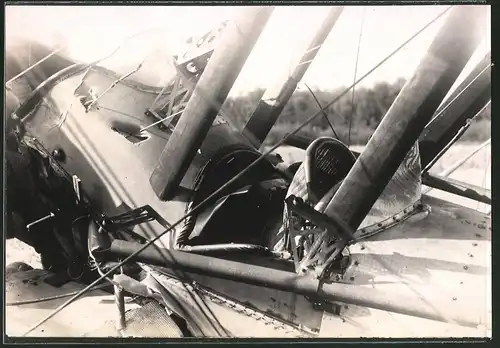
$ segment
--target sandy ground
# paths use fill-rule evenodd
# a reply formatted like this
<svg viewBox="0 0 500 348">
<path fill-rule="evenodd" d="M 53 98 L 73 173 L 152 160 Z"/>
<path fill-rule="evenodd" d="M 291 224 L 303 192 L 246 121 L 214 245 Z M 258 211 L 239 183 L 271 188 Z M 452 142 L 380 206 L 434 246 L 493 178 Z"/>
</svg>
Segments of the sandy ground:
<svg viewBox="0 0 500 348">
<path fill-rule="evenodd" d="M 450 176 L 452 178 L 486 188 L 491 189 L 491 148 L 488 146 L 476 154 L 459 169 Z M 34 267 L 41 267 L 40 258 L 33 248 L 17 240 L 8 240 L 6 243 L 6 265 L 12 262 L 18 261 L 22 261 L 27 263 Z M 457 144 L 451 148 L 435 166 L 432 171 L 438 173 L 445 169 L 473 150 L 479 144 Z M 437 190 L 433 190 L 428 194 L 451 200 L 462 205 L 485 212 L 489 211 L 490 207 L 484 204 L 452 195 Z M 285 147 L 278 150 L 285 162 L 293 162 L 302 160 L 304 151 L 296 148 Z M 359 151 L 363 147 L 354 147 L 353 149 Z"/>
<path fill-rule="evenodd" d="M 5 248 L 5 265 L 15 262 L 21 261 L 26 263 L 30 265 L 35 268 L 40 268 L 42 267 L 39 255 L 36 252 L 33 248 L 26 244 L 16 239 L 11 239 L 6 241 Z"/>
</svg>

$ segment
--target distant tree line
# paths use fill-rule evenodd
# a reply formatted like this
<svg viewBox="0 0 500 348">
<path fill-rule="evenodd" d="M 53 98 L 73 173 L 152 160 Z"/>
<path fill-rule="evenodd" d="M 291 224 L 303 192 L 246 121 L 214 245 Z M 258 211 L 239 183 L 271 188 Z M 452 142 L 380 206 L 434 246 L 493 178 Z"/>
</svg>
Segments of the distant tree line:
<svg viewBox="0 0 500 348">
<path fill-rule="evenodd" d="M 405 79 L 398 79 L 395 83 L 380 82 L 369 88 L 356 88 L 353 103 L 352 93 L 348 93 L 331 105 L 325 108 L 324 112 L 301 131 L 301 133 L 316 136 L 333 136 L 332 126 L 339 138 L 345 143 L 349 143 L 349 127 L 350 129 L 350 144 L 362 145 L 366 143 L 396 98 L 405 83 Z M 344 91 L 343 87 L 333 90 L 317 90 L 312 93 L 306 87 L 297 89 L 286 106 L 266 140 L 268 144 L 277 142 L 287 133 L 293 130 L 313 114 L 317 113 L 320 109 L 328 104 Z M 228 99 L 225 106 L 225 111 L 238 128 L 242 128 L 251 115 L 264 91 L 257 89 L 244 95 Z M 463 140 L 474 141 L 482 141 L 489 137 L 490 108 L 487 108 L 474 122 L 463 138 Z"/>
</svg>

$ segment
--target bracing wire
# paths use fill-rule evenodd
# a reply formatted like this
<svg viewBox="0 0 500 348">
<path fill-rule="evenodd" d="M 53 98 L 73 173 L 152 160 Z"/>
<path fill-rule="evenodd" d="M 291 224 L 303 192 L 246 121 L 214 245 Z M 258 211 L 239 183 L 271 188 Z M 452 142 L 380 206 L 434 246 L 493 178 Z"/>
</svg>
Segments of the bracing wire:
<svg viewBox="0 0 500 348">
<path fill-rule="evenodd" d="M 357 50 L 356 57 L 354 73 L 353 81 L 356 81 L 358 68 L 360 50 L 360 46 L 362 38 L 365 17 L 366 11 L 366 6 L 363 10 L 361 25 L 358 40 Z M 352 119 L 354 115 L 354 111 L 355 109 L 354 105 L 355 91 L 355 87 L 354 85 L 352 89 L 351 106 L 351 113 L 349 119 L 348 137 L 348 141 L 347 146 L 350 147 L 351 143 L 351 137 Z"/>
<path fill-rule="evenodd" d="M 486 163 L 485 166 L 483 179 L 482 184 L 482 188 L 485 189 L 486 189 L 487 184 L 488 168 L 489 166 L 490 168 L 491 160 L 491 151 L 485 151 L 485 157 L 487 157 Z M 477 210 L 479 210 L 481 204 L 478 200 L 478 205 Z"/>
<path fill-rule="evenodd" d="M 484 191 L 485 190 L 487 185 L 487 181 L 488 167 L 490 166 L 491 156 L 491 151 L 485 151 L 484 160 L 484 168 L 483 177 L 481 183 L 481 187 Z M 476 211 L 477 210 L 479 211 L 482 206 L 481 202 L 477 201 Z M 489 157 L 488 155 L 489 152 Z"/>
<path fill-rule="evenodd" d="M 10 79 L 5 83 L 6 85 L 11 83 L 17 79 L 23 76 L 36 67 L 46 60 L 65 49 L 68 46 L 62 46 L 57 49 L 53 51 L 49 54 L 34 64 L 29 66 L 29 67 L 19 73 Z M 30 50 L 31 52 L 31 48 L 30 46 Z"/>
<path fill-rule="evenodd" d="M 304 82 L 302 82 L 306 88 L 307 88 L 317 104 L 323 115 L 325 119 L 329 125 L 333 133 L 338 140 L 340 140 L 340 139 L 334 128 L 332 123 L 331 123 L 325 110 L 321 105 L 321 104 L 316 96 L 313 92 L 311 88 Z"/>
<path fill-rule="evenodd" d="M 461 138 L 471 123 L 467 123 L 444 148 L 440 151 L 430 163 L 423 169 L 423 173 L 428 172 L 437 162 L 441 158 L 443 154 L 447 152 L 452 145 Z M 473 81 L 465 87 L 457 96 L 447 103 L 443 109 L 435 116 L 438 117 L 441 115 L 457 100 L 459 96 L 469 88 Z M 491 104 L 491 99 L 469 120 L 471 121 L 475 119 L 479 115 Z M 478 78 L 489 66 L 481 72 L 478 75 L 474 80 Z"/>
<path fill-rule="evenodd" d="M 189 216 L 197 212 L 224 189 L 235 182 L 261 161 L 286 142 L 288 138 L 296 134 L 322 113 L 323 109 L 328 108 L 344 96 L 356 85 L 362 81 L 371 74 L 430 26 L 447 13 L 453 6 L 449 6 L 394 50 L 387 56 L 379 62 L 360 78 L 336 97 L 319 111 L 312 115 L 292 132 L 288 134 L 281 140 L 231 179 L 211 194 L 195 207 L 182 217 L 175 222 L 167 229 L 142 245 L 139 249 L 132 254 L 122 260 L 105 273 L 104 276 L 109 276 L 137 255 L 160 239 L 167 233 L 171 231 Z M 42 325 L 53 317 L 58 313 L 71 304 L 105 278 L 101 276 L 57 308 L 28 329 L 22 336 L 26 336 Z"/>
<path fill-rule="evenodd" d="M 63 45 L 58 48 L 43 58 L 27 68 L 9 80 L 5 83 L 6 85 L 11 83 L 15 80 L 21 77 L 39 65 L 46 60 L 58 53 L 66 49 L 70 45 Z M 116 53 L 126 42 L 138 36 L 145 34 L 145 33 L 154 30 L 158 30 L 155 28 L 150 28 L 134 34 L 122 40 L 122 43 L 117 46 L 114 51 L 100 59 L 96 60 L 89 64 L 89 66 L 93 66 L 110 57 Z"/>
</svg>

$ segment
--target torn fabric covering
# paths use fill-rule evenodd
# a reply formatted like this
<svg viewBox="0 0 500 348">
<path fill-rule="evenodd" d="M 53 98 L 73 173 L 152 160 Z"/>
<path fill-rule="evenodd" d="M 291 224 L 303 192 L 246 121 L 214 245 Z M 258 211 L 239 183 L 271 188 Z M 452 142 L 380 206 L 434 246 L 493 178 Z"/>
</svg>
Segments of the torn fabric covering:
<svg viewBox="0 0 500 348">
<path fill-rule="evenodd" d="M 159 293 L 167 307 L 168 307 L 180 317 L 185 320 L 191 333 L 196 337 L 231 337 L 232 335 L 221 325 L 207 306 L 205 302 L 193 288 L 189 285 L 165 275 L 149 266 L 142 264 L 140 265 L 149 275 L 141 282 L 150 288 Z"/>
<path fill-rule="evenodd" d="M 409 211 L 403 215 L 410 215 L 415 209 L 407 209 L 416 205 L 421 200 L 422 192 L 421 163 L 420 159 L 418 142 L 417 141 L 408 153 L 396 172 L 359 227 L 356 234 L 361 236 L 363 229 L 376 227 L 370 234 L 371 236 L 387 228 L 387 223 L 379 228 L 376 225 L 385 220 L 390 218 L 406 209 Z M 303 168 L 304 164 L 301 164 L 295 175 L 286 196 L 294 195 L 301 198 L 305 201 L 310 201 L 307 186 L 307 182 Z M 328 192 L 320 202 L 316 204 L 316 209 L 321 210 L 319 205 L 325 205 L 333 197 L 335 189 Z M 284 224 L 283 228 L 287 229 L 288 214 L 285 206 L 284 215 Z M 282 241 L 273 247 L 278 250 L 283 247 Z M 325 203 L 324 199 L 330 196 Z M 340 183 L 335 187 L 338 189 Z"/>
<path fill-rule="evenodd" d="M 190 331 L 197 336 L 204 336 L 204 332 L 200 328 L 197 321 L 190 317 L 188 312 L 175 298 L 152 274 L 154 271 L 146 265 L 142 265 L 147 271 L 147 275 L 141 282 L 123 274 L 117 275 L 114 276 L 113 280 L 123 287 L 124 290 L 132 294 L 147 298 L 153 299 L 164 305 L 166 311 L 169 316 L 174 313 L 186 321 Z"/>
<path fill-rule="evenodd" d="M 410 150 L 394 175 L 382 193 L 377 200 L 372 208 L 359 227 L 358 230 L 377 224 L 382 221 L 395 215 L 412 206 L 421 200 L 422 192 L 422 188 L 421 165 L 418 142 L 417 141 Z"/>
</svg>

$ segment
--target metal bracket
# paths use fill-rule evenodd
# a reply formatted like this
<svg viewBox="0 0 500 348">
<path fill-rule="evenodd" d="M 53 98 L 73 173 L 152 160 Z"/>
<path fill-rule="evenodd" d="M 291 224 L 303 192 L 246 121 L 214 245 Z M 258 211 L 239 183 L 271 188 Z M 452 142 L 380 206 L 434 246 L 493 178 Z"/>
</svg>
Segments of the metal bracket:
<svg viewBox="0 0 500 348">
<path fill-rule="evenodd" d="M 146 205 L 112 217 L 103 216 L 101 221 L 96 224 L 99 228 L 89 230 L 88 241 L 89 249 L 94 257 L 100 259 L 102 254 L 108 252 L 111 242 L 108 232 L 113 232 L 138 225 L 147 222 L 155 220 L 166 229 L 170 228 L 171 225 L 156 212 L 153 208 L 148 205 Z"/>
<path fill-rule="evenodd" d="M 76 202 L 77 204 L 81 203 L 81 180 L 75 175 L 72 176 L 73 187 L 76 197 Z"/>
<path fill-rule="evenodd" d="M 147 222 L 155 220 L 166 229 L 172 226 L 164 219 L 149 205 L 145 205 L 125 213 L 117 215 L 112 217 L 108 217 L 104 218 L 103 227 L 108 231 L 114 231 L 138 225 Z"/>
<path fill-rule="evenodd" d="M 354 241 L 352 229 L 338 217 L 334 219 L 316 210 L 301 199 L 291 194 L 285 201 L 289 210 L 296 213 L 316 226 L 325 231 L 311 230 L 310 233 L 320 234 L 308 251 L 303 260 L 299 262 L 297 258 L 296 246 L 294 242 L 295 235 L 290 235 L 294 257 L 295 266 L 297 274 L 303 274 L 307 272 L 311 262 L 320 262 L 314 271 L 316 279 L 321 279 L 325 277 L 330 264 L 339 256 L 346 247 Z M 333 235 L 335 243 L 324 250 L 320 250 L 328 234 Z M 321 261 L 315 261 L 319 257 Z"/>
<path fill-rule="evenodd" d="M 49 212 L 51 213 L 37 220 L 26 225 L 27 230 L 29 230 L 34 226 L 45 221 L 50 219 L 56 216 L 55 215 L 55 214 L 51 212 Z"/>
<path fill-rule="evenodd" d="M 310 221 L 315 225 L 326 230 L 331 234 L 333 234 L 347 242 L 352 241 L 354 232 L 347 224 L 337 217 L 335 219 L 320 212 L 311 207 L 300 198 L 293 195 L 290 195 L 285 201 L 289 209 L 304 218 Z"/>
<path fill-rule="evenodd" d="M 307 297 L 305 297 L 311 304 L 313 308 L 313 309 L 327 312 L 337 317 L 339 317 L 341 313 L 342 306 L 339 304 L 320 299 L 315 299 Z"/>
<path fill-rule="evenodd" d="M 406 220 L 412 216 L 416 214 L 421 213 L 428 214 L 430 211 L 430 206 L 423 204 L 420 199 L 412 205 L 404 209 L 398 213 L 378 222 L 360 229 L 355 232 L 354 236 L 356 241 L 362 240 L 375 235 L 385 230 Z"/>
</svg>

